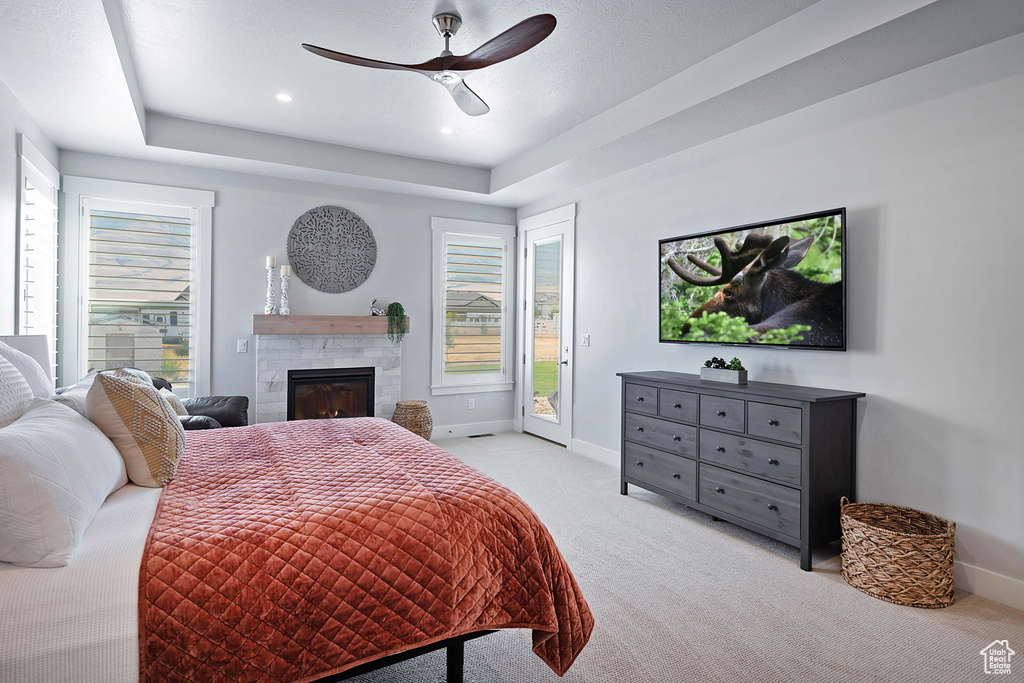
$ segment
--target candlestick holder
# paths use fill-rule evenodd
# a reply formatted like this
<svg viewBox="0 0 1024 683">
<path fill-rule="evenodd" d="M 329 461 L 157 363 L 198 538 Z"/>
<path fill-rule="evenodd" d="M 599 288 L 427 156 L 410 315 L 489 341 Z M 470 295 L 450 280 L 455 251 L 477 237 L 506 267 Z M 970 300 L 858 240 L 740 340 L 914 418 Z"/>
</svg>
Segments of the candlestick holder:
<svg viewBox="0 0 1024 683">
<path fill-rule="evenodd" d="M 272 266 L 266 266 L 267 285 L 266 298 L 264 313 L 269 315 L 278 313 L 276 302 L 277 298 L 275 288 L 275 272 L 276 268 Z"/>
<path fill-rule="evenodd" d="M 290 314 L 290 309 L 288 297 L 288 291 L 290 279 L 290 275 L 282 274 L 280 277 L 281 294 L 279 314 L 286 316 Z"/>
</svg>

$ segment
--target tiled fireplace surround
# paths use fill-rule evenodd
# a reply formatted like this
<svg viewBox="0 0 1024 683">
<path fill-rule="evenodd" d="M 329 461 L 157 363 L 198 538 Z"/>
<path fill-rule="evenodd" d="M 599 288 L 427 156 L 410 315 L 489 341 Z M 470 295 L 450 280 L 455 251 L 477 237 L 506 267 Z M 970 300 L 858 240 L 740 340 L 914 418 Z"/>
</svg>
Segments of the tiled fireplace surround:
<svg viewBox="0 0 1024 683">
<path fill-rule="evenodd" d="M 375 394 L 374 404 L 375 416 L 390 419 L 401 394 L 401 345 L 391 343 L 386 334 L 258 334 L 257 341 L 257 360 L 256 421 L 261 423 L 287 420 L 287 390 L 288 370 L 361 367 L 375 367 Z"/>
</svg>

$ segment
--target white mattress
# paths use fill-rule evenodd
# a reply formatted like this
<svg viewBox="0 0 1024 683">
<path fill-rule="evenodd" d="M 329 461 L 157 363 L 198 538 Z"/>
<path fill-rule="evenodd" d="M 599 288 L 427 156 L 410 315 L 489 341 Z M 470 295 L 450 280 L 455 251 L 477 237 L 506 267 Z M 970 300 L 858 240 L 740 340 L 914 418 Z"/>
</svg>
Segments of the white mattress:
<svg viewBox="0 0 1024 683">
<path fill-rule="evenodd" d="M 108 496 L 67 567 L 55 568 L 24 568 L 0 562 L 0 681 L 35 682 L 74 681 L 78 683 L 138 683 L 138 581 L 141 556 L 162 490 L 128 484 Z"/>
</svg>

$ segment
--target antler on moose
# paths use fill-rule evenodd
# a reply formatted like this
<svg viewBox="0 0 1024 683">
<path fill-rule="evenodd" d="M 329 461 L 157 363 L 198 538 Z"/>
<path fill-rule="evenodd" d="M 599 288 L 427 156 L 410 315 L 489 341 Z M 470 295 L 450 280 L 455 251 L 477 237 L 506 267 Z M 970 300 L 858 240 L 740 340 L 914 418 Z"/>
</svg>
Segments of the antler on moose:
<svg viewBox="0 0 1024 683">
<path fill-rule="evenodd" d="M 699 286 L 723 285 L 728 283 L 767 248 L 773 242 L 773 237 L 765 234 L 751 234 L 734 250 L 730 250 L 724 238 L 720 236 L 714 238 L 714 243 L 721 255 L 722 268 L 718 268 L 690 254 L 686 255 L 688 261 L 713 277 L 701 277 L 693 274 L 685 269 L 669 256 L 667 260 L 668 267 L 686 282 Z"/>
</svg>

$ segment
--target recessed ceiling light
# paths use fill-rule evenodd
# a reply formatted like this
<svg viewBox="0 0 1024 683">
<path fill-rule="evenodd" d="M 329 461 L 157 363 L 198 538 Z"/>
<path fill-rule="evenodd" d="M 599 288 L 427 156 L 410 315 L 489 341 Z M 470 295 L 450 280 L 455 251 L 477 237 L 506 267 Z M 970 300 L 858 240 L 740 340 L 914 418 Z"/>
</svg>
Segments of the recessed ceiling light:
<svg viewBox="0 0 1024 683">
<path fill-rule="evenodd" d="M 279 93 L 276 95 L 276 99 L 282 102 L 291 102 L 293 98 L 289 95 L 285 93 Z"/>
<path fill-rule="evenodd" d="M 451 135 L 454 133 L 454 129 L 450 127 L 444 127 L 440 129 L 440 131 L 443 135 Z"/>
</svg>

